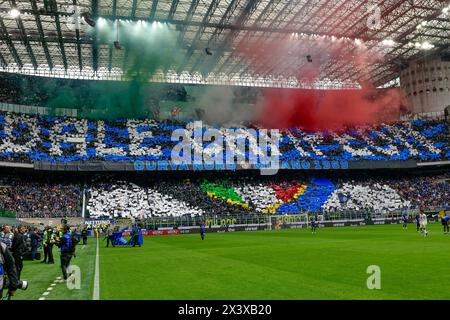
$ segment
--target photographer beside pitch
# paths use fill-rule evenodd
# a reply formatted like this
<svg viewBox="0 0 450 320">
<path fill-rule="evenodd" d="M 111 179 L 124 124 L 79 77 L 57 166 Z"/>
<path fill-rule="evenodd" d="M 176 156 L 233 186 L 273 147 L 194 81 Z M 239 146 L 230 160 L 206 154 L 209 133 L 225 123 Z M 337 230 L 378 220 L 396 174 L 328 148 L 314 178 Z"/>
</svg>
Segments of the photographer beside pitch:
<svg viewBox="0 0 450 320">
<path fill-rule="evenodd" d="M 17 276 L 20 280 L 21 273 L 23 269 L 23 256 L 24 254 L 27 250 L 25 240 L 26 242 L 26 238 L 24 235 L 26 231 L 26 230 L 25 226 L 21 225 L 20 225 L 17 230 L 17 231 L 14 235 L 12 242 L 11 249 L 12 255 L 14 259 L 16 267 L 17 272 Z"/>
<path fill-rule="evenodd" d="M 3 298 L 3 289 L 8 289 L 8 297 L 14 296 L 15 292 L 20 286 L 19 279 L 17 275 L 16 264 L 11 252 L 8 248 L 4 243 L 0 241 L 0 298 Z M 8 281 L 5 280 L 7 276 Z"/>
</svg>

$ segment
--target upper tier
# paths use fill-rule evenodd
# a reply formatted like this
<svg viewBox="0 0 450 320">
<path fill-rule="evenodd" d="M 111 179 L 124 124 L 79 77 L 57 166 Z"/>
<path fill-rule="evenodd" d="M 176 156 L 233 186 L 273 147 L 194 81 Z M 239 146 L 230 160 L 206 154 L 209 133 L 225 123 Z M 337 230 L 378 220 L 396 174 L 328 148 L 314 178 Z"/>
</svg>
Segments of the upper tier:
<svg viewBox="0 0 450 320">
<path fill-rule="evenodd" d="M 64 162 L 101 160 L 114 162 L 144 160 L 170 160 L 172 149 L 177 142 L 171 141 L 172 130 L 183 128 L 192 128 L 192 124 L 178 121 L 133 120 L 129 119 L 109 121 L 30 115 L 0 112 L 0 161 L 11 161 L 28 162 L 39 161 Z M 411 122 L 401 122 L 395 124 L 370 127 L 351 128 L 341 133 L 308 133 L 298 129 L 282 131 L 279 146 L 281 161 L 315 160 L 350 162 L 365 160 L 379 161 L 416 160 L 420 162 L 450 160 L 449 132 L 447 122 L 416 120 Z M 204 142 L 203 147 L 210 143 Z"/>
</svg>

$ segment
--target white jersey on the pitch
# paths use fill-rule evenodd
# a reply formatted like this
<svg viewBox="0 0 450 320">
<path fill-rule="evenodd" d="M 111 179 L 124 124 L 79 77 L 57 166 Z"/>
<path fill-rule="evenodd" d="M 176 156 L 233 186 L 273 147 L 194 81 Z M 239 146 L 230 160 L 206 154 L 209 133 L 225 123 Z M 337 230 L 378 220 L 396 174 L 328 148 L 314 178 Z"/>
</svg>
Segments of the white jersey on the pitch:
<svg viewBox="0 0 450 320">
<path fill-rule="evenodd" d="M 427 224 L 427 218 L 426 214 L 421 214 L 420 217 L 420 223 L 421 225 L 426 226 Z"/>
</svg>

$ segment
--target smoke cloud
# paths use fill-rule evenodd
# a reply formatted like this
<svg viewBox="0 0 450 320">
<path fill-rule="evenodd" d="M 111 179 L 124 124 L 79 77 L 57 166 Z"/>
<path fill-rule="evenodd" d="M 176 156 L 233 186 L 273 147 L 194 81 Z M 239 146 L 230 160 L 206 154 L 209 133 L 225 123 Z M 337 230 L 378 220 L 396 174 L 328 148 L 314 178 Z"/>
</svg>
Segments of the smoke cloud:
<svg viewBox="0 0 450 320">
<path fill-rule="evenodd" d="M 80 108 L 80 101 L 83 104 L 80 111 L 80 117 L 113 119 L 118 118 L 132 118 L 155 117 L 158 107 L 158 98 L 159 92 L 154 87 L 150 88 L 148 83 L 152 76 L 160 69 L 167 69 L 172 66 L 180 63 L 181 57 L 176 54 L 178 32 L 168 25 L 156 22 L 152 23 L 120 21 L 118 29 L 116 22 L 101 19 L 97 23 L 95 29 L 91 29 L 90 33 L 97 35 L 99 49 L 107 50 L 118 39 L 123 50 L 113 49 L 113 54 L 120 63 L 126 57 L 123 67 L 124 78 L 129 81 L 120 82 L 112 81 L 78 81 L 62 80 L 38 82 L 33 79 L 22 82 L 23 92 L 34 93 L 45 98 L 45 106 L 55 113 L 60 108 Z M 99 58 L 99 67 L 107 67 L 107 60 L 103 57 Z"/>
<path fill-rule="evenodd" d="M 264 91 L 264 98 L 257 107 L 258 113 L 256 122 L 265 127 L 282 129 L 286 128 L 299 127 L 309 131 L 342 131 L 346 126 L 350 126 L 392 122 L 399 119 L 401 107 L 406 103 L 403 95 L 400 89 L 387 89 L 383 90 L 372 88 L 364 88 L 359 90 L 306 90 L 284 89 L 268 89 Z"/>
<path fill-rule="evenodd" d="M 40 82 L 29 80 L 23 84 L 27 91 L 35 92 L 44 97 L 45 106 L 55 111 L 59 108 L 79 108 L 82 100 L 83 106 L 80 113 L 82 117 L 110 119 L 156 117 L 159 109 L 159 97 L 163 94 L 164 86 L 157 87 L 148 83 L 151 77 L 160 69 L 167 70 L 173 66 L 178 67 L 185 58 L 180 54 L 178 39 L 179 33 L 174 27 L 156 22 L 150 23 L 121 21 L 117 29 L 117 23 L 102 19 L 91 32 L 97 35 L 99 47 L 104 53 L 117 39 L 124 50 L 113 49 L 114 60 L 126 62 L 122 66 L 126 82 L 61 80 Z M 202 86 L 196 96 L 195 107 L 205 110 L 204 120 L 211 124 L 223 124 L 247 121 L 256 122 L 265 127 L 276 128 L 302 127 L 306 130 L 341 130 L 346 126 L 387 122 L 398 120 L 401 108 L 406 105 L 406 100 L 400 90 L 379 90 L 365 84 L 361 90 L 305 90 L 283 89 L 261 89 L 261 95 L 254 106 L 249 104 L 234 102 L 237 87 L 225 86 Z M 332 39 L 328 37 L 287 38 L 274 41 L 269 44 L 262 38 L 251 43 L 243 41 L 234 48 L 237 54 L 244 57 L 249 64 L 249 71 L 259 72 L 270 72 L 274 70 L 282 70 L 284 74 L 291 74 L 300 81 L 313 84 L 317 80 L 324 78 L 323 68 L 337 59 L 353 66 L 361 79 L 369 78 L 369 65 L 383 61 L 383 53 L 368 50 L 363 42 L 358 43 L 349 39 Z M 353 46 L 352 54 L 342 56 L 342 48 Z M 100 67 L 107 67 L 106 58 L 99 58 Z M 312 62 L 307 62 L 306 55 L 311 55 Z"/>
<path fill-rule="evenodd" d="M 234 93 L 235 87 L 219 86 L 209 86 L 204 88 L 204 91 L 196 98 L 196 105 L 205 111 L 204 118 L 205 121 L 211 124 L 216 124 L 220 125 L 228 123 L 237 123 L 247 121 L 254 121 L 254 109 L 252 105 L 248 104 L 239 104 L 233 102 L 235 95 Z"/>
<path fill-rule="evenodd" d="M 273 128 L 284 128 L 299 127 L 311 131 L 338 131 L 347 126 L 370 124 L 395 121 L 399 119 L 401 109 L 408 103 L 400 89 L 377 89 L 372 86 L 363 84 L 361 90 L 307 90 L 285 89 L 263 89 L 262 99 L 257 103 L 254 121 L 263 126 Z M 290 74 L 303 83 L 312 85 L 318 80 L 323 80 L 326 75 L 323 71 L 325 66 L 336 68 L 331 62 L 340 60 L 344 64 L 352 66 L 358 77 L 364 81 L 370 78 L 370 66 L 376 63 L 383 62 L 384 53 L 379 50 L 369 50 L 364 42 L 351 39 L 314 36 L 303 36 L 293 35 L 267 44 L 264 38 L 251 43 L 242 42 L 237 48 L 238 52 L 246 57 L 250 63 L 250 69 L 281 70 L 283 74 Z M 343 48 L 353 48 L 350 54 L 343 55 Z M 313 60 L 308 62 L 307 55 Z M 252 58 L 258 56 L 259 61 Z"/>
</svg>

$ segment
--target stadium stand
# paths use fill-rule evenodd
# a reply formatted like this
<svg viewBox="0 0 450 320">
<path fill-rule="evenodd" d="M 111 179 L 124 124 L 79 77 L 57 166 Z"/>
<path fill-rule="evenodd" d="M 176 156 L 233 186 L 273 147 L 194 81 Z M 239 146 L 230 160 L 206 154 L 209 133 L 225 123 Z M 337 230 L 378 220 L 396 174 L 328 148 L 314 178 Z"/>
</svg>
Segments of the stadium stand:
<svg viewBox="0 0 450 320">
<path fill-rule="evenodd" d="M 169 194 L 163 194 L 154 189 L 148 188 L 144 188 L 132 183 L 123 181 L 119 181 L 111 184 L 106 183 L 98 184 L 90 189 L 90 198 L 87 206 L 91 217 L 98 218 L 108 217 L 137 218 L 146 218 L 152 216 L 179 216 L 184 214 L 201 215 L 203 211 L 197 208 L 190 206 L 183 201 L 178 200 Z"/>
<path fill-rule="evenodd" d="M 355 210 L 356 211 L 363 210 L 388 211 L 410 207 L 411 201 L 403 200 L 400 196 L 394 189 L 387 185 L 378 183 L 362 185 L 360 184 L 345 183 L 334 191 L 330 197 L 324 204 L 324 210 L 327 211 Z"/>
<path fill-rule="evenodd" d="M 81 215 L 81 197 L 82 195 L 80 185 L 63 181 L 57 181 L 48 177 L 39 177 L 32 175 L 26 176 L 13 176 L 3 175 L 0 179 L 0 211 L 8 212 L 10 216 L 17 216 L 17 218 L 43 218 L 66 217 L 75 217 Z"/>
<path fill-rule="evenodd" d="M 297 176 L 291 180 L 281 177 L 266 178 L 255 176 L 234 176 L 212 179 L 203 177 L 184 179 L 155 178 L 150 181 L 139 180 L 132 183 L 128 181 L 116 181 L 93 183 L 88 190 L 87 212 L 94 218 L 119 217 L 149 218 L 147 217 L 216 214 L 243 214 L 247 213 L 270 214 L 292 214 L 308 212 L 361 212 L 384 213 L 422 207 L 427 208 L 447 208 L 449 204 L 448 195 L 450 191 L 449 173 L 435 176 L 423 175 L 413 177 L 403 176 L 375 178 L 370 175 L 354 178 Z"/>
<path fill-rule="evenodd" d="M 44 172 L 40 174 L 28 171 L 13 174 L 2 168 L 0 183 L 0 215 L 27 218 L 81 217 L 83 209 L 83 193 L 86 189 L 86 217 L 95 218 L 143 218 L 154 217 L 253 214 L 292 214 L 308 212 L 361 212 L 386 213 L 421 207 L 433 210 L 437 208 L 449 208 L 450 174 L 444 170 L 416 172 L 391 170 L 384 172 L 370 170 L 337 172 L 301 172 L 281 171 L 277 176 L 261 176 L 251 171 L 241 171 L 237 174 L 223 172 L 219 175 L 215 172 L 177 173 L 173 172 L 140 174 L 121 173 L 105 175 L 96 173 L 75 174 L 63 173 L 59 174 Z"/>
<path fill-rule="evenodd" d="M 173 130 L 183 128 L 188 129 L 192 128 L 192 122 L 143 120 L 130 120 L 120 119 L 115 121 L 80 119 L 65 117 L 40 116 L 0 112 L 0 161 L 12 161 L 23 162 L 44 161 L 68 163 L 74 161 L 101 160 L 114 162 L 144 160 L 170 160 L 172 147 L 176 144 L 170 140 Z M 415 120 L 411 122 L 403 122 L 387 125 L 367 127 L 350 128 L 340 133 L 316 133 L 306 132 L 296 128 L 282 132 L 280 143 L 281 161 L 304 160 L 328 160 L 347 161 L 370 160 L 374 161 L 401 160 L 436 161 L 450 159 L 449 131 L 447 123 L 436 120 Z"/>
</svg>

